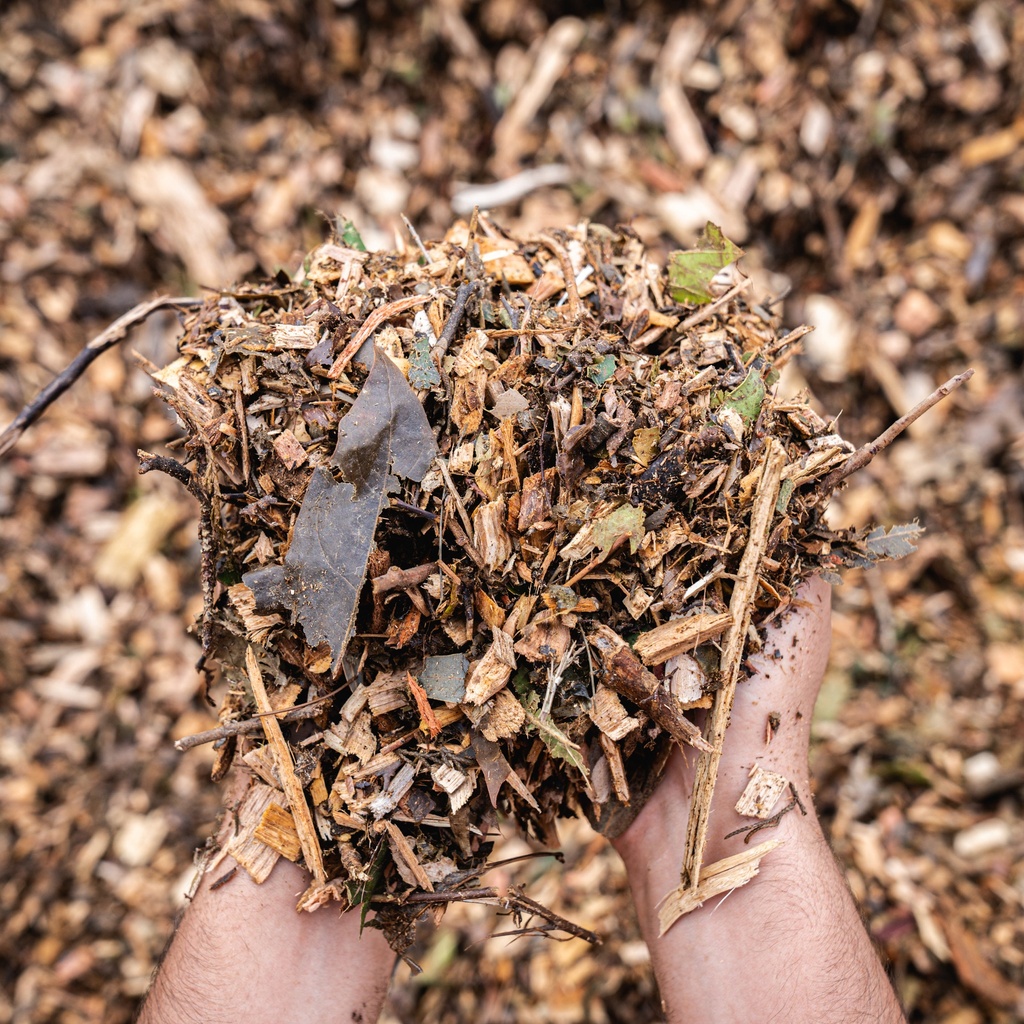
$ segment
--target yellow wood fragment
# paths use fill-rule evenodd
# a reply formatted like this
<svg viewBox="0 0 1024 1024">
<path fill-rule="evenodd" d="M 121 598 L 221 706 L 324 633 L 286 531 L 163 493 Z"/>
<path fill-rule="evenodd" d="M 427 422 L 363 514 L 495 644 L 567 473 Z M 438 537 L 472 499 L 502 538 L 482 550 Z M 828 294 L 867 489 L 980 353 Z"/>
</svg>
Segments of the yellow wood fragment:
<svg viewBox="0 0 1024 1024">
<path fill-rule="evenodd" d="M 702 870 L 700 883 L 695 888 L 682 884 L 666 896 L 659 911 L 660 935 L 664 935 L 680 917 L 697 909 L 711 897 L 743 886 L 758 874 L 761 860 L 767 854 L 782 844 L 784 840 L 774 839 L 709 865 Z"/>
<path fill-rule="evenodd" d="M 266 807 L 260 820 L 254 831 L 254 838 L 272 848 L 292 862 L 297 861 L 302 851 L 293 816 L 290 811 L 273 802 Z"/>
</svg>

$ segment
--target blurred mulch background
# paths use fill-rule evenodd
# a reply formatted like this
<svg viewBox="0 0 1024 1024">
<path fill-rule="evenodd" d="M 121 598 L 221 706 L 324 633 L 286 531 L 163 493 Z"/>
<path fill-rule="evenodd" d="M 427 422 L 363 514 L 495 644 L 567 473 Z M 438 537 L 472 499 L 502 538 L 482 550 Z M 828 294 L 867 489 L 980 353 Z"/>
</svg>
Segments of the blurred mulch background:
<svg viewBox="0 0 1024 1024">
<path fill-rule="evenodd" d="M 946 378 L 972 365 L 977 375 L 861 475 L 833 507 L 838 525 L 921 520 L 929 532 L 915 557 L 849 578 L 836 593 L 834 658 L 817 715 L 815 761 L 819 805 L 872 933 L 888 957 L 911 1020 L 964 1024 L 1024 1020 L 1024 381 L 1024 4 L 1005 0 L 749 0 L 679 6 L 644 2 L 556 5 L 527 0 L 331 3 L 326 0 L 15 0 L 0 16 L 0 425 L 115 316 L 155 291 L 190 293 L 252 273 L 293 272 L 338 216 L 353 219 L 371 248 L 408 240 L 401 213 L 428 239 L 480 201 L 515 235 L 585 219 L 633 225 L 657 258 L 692 240 L 708 218 L 746 248 L 757 301 L 784 294 L 783 323 L 815 323 L 797 372 L 855 443 L 868 440 Z M 0 1021 L 127 1022 L 144 992 L 219 804 L 205 748 L 178 755 L 171 740 L 215 723 L 196 699 L 197 548 L 193 501 L 161 475 L 137 476 L 136 448 L 157 450 L 177 433 L 130 352 L 162 365 L 173 350 L 176 322 L 165 316 L 135 332 L 123 350 L 103 357 L 0 467 Z M 483 938 L 510 925 L 485 907 L 456 907 L 416 951 L 423 975 L 399 968 L 387 1022 L 659 1021 L 660 1007 L 617 857 L 583 825 L 566 828 L 564 867 L 545 857 L 514 869 L 534 897 L 606 936 L 605 945 Z"/>
</svg>

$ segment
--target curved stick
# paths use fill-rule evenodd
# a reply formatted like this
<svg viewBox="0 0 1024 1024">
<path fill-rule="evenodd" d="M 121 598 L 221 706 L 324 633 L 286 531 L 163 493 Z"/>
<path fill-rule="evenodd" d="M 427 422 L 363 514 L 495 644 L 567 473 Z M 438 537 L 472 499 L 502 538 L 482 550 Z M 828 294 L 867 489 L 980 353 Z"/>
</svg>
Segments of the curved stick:
<svg viewBox="0 0 1024 1024">
<path fill-rule="evenodd" d="M 120 317 L 94 338 L 76 355 L 69 365 L 54 378 L 35 398 L 22 409 L 0 436 L 0 457 L 6 454 L 17 442 L 28 427 L 32 425 L 54 401 L 74 384 L 94 360 L 105 351 L 124 339 L 130 329 L 147 319 L 152 313 L 167 307 L 192 308 L 202 305 L 205 300 L 198 298 L 158 296 L 134 307 Z"/>
</svg>

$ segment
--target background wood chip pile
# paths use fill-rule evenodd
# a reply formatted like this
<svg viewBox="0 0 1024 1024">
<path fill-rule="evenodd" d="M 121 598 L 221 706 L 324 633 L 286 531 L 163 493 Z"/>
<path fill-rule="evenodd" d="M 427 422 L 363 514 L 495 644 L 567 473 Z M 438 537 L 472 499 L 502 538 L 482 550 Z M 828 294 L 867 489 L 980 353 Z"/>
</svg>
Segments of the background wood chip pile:
<svg viewBox="0 0 1024 1024">
<path fill-rule="evenodd" d="M 873 4 L 762 2 L 698 7 L 683 17 L 655 3 L 629 3 L 568 21 L 529 0 L 321 7 L 218 2 L 7 3 L 0 17 L 0 156 L 0 417 L 5 421 L 107 322 L 153 291 L 224 285 L 248 271 L 292 270 L 327 235 L 321 212 L 351 218 L 371 247 L 393 248 L 404 210 L 424 238 L 437 238 L 476 199 L 516 238 L 556 224 L 629 222 L 656 263 L 712 220 L 746 250 L 752 302 L 790 288 L 781 323 L 818 327 L 787 371 L 841 417 L 842 435 L 859 445 L 966 364 L 978 371 L 968 386 L 925 418 L 832 503 L 833 527 L 921 520 L 927 531 L 916 556 L 863 574 L 853 569 L 836 592 L 835 651 L 815 726 L 817 798 L 850 881 L 915 1021 L 1015 1021 L 1024 981 L 1021 699 L 1024 695 L 1024 447 L 1021 148 L 1023 6 L 1017 2 Z M 178 754 L 171 741 L 219 724 L 194 703 L 198 642 L 182 635 L 202 612 L 194 501 L 159 473 L 137 477 L 136 447 L 160 453 L 176 431 L 128 351 L 103 357 L 0 467 L 0 797 L 1 1020 L 129 1020 L 191 876 L 191 855 L 217 813 L 208 746 Z M 517 882 L 556 912 L 602 934 L 602 947 L 534 939 L 479 941 L 495 927 L 491 908 L 455 906 L 411 954 L 428 969 L 416 983 L 400 968 L 389 1020 L 658 1020 L 659 1008 L 617 860 L 582 823 L 563 831 L 566 866 L 544 859 L 489 873 L 486 883 Z M 170 317 L 135 332 L 129 345 L 158 367 L 172 359 L 178 324 Z M 499 181 L 501 195 L 462 190 Z M 509 839 L 501 855 L 525 852 Z"/>
</svg>

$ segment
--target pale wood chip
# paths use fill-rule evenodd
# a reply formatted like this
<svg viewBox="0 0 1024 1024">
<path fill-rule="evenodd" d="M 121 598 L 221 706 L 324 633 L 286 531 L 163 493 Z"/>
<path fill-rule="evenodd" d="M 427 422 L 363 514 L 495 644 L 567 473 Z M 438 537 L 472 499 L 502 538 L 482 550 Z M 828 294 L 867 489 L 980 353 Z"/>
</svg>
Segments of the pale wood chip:
<svg viewBox="0 0 1024 1024">
<path fill-rule="evenodd" d="M 466 686 L 466 702 L 476 705 L 482 704 L 500 690 L 505 687 L 516 664 L 515 653 L 512 638 L 500 629 L 492 628 L 492 643 L 481 659 L 472 667 Z"/>
<path fill-rule="evenodd" d="M 681 885 L 664 898 L 659 911 L 660 935 L 664 935 L 680 917 L 697 909 L 711 897 L 740 887 L 748 882 L 759 873 L 760 863 L 764 856 L 782 844 L 785 840 L 773 839 L 735 855 L 716 862 L 703 868 L 699 884 L 695 887 Z"/>
<path fill-rule="evenodd" d="M 497 693 L 488 712 L 480 722 L 478 727 L 485 738 L 493 742 L 519 734 L 525 719 L 525 711 L 522 705 L 507 688 Z"/>
<path fill-rule="evenodd" d="M 779 774 L 756 765 L 751 769 L 749 781 L 735 806 L 735 810 L 740 815 L 762 819 L 768 818 L 778 800 L 789 784 L 789 780 Z"/>
<path fill-rule="evenodd" d="M 385 827 L 387 832 L 390 849 L 397 869 L 400 875 L 408 885 L 432 892 L 434 891 L 433 883 L 418 860 L 408 840 L 396 824 L 391 821 L 385 821 Z"/>
<path fill-rule="evenodd" d="M 256 613 L 255 598 L 251 590 L 245 583 L 240 582 L 227 588 L 228 599 L 240 618 L 248 640 L 255 643 L 263 643 L 274 627 L 282 625 L 284 620 L 278 613 L 264 614 Z"/>
<path fill-rule="evenodd" d="M 505 528 L 506 510 L 505 500 L 500 497 L 493 501 L 481 503 L 472 513 L 473 535 L 474 545 L 481 555 L 488 569 L 492 572 L 498 572 L 503 569 L 509 560 L 514 550 L 511 536 Z"/>
<path fill-rule="evenodd" d="M 372 719 L 370 714 L 364 710 L 350 725 L 342 722 L 335 723 L 324 731 L 323 738 L 324 745 L 338 753 L 354 756 L 364 765 L 375 755 L 377 747 L 377 740 L 372 728 Z"/>
<path fill-rule="evenodd" d="M 602 733 L 598 738 L 609 767 L 612 783 L 616 796 L 622 804 L 629 805 L 631 797 L 631 793 L 620 749 L 612 737 Z"/>
<path fill-rule="evenodd" d="M 598 684 L 589 713 L 591 719 L 603 735 L 615 741 L 620 740 L 640 726 L 639 719 L 628 715 L 617 694 L 606 685 Z"/>
<path fill-rule="evenodd" d="M 287 859 L 293 862 L 298 860 L 302 850 L 292 813 L 275 802 L 271 802 L 266 808 L 254 832 L 254 838 L 275 850 Z"/>
<path fill-rule="evenodd" d="M 634 646 L 634 650 L 647 665 L 659 665 L 672 656 L 694 650 L 697 646 L 724 633 L 734 619 L 730 612 L 704 613 L 671 620 L 640 635 Z"/>
<path fill-rule="evenodd" d="M 281 799 L 283 795 L 276 789 L 258 782 L 249 787 L 238 809 L 236 817 L 236 827 L 224 845 L 223 852 L 233 858 L 250 876 L 258 885 L 267 879 L 280 856 L 280 852 L 256 838 L 255 833 L 268 807 Z"/>
</svg>

